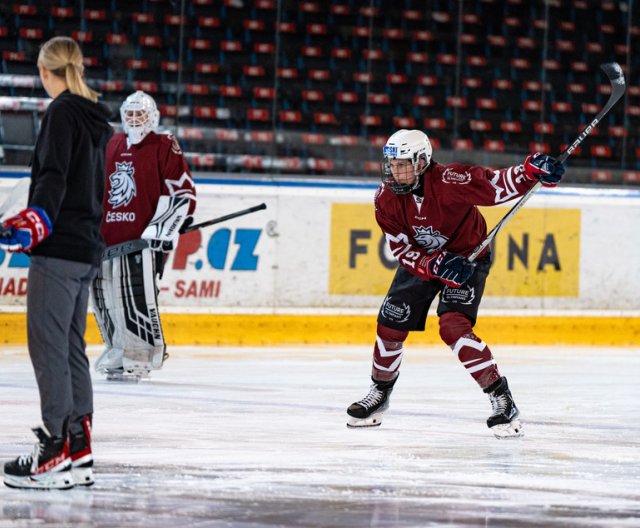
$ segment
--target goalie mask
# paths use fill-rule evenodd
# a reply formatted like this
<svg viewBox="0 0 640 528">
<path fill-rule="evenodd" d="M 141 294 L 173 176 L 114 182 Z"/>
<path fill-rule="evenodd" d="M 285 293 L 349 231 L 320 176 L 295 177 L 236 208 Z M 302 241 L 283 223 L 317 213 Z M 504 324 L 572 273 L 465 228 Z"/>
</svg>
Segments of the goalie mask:
<svg viewBox="0 0 640 528">
<path fill-rule="evenodd" d="M 410 130 L 402 129 L 391 135 L 383 149 L 383 159 L 381 165 L 381 179 L 384 185 L 397 194 L 407 194 L 417 188 L 420 182 L 420 176 L 430 164 L 432 155 L 432 147 L 426 134 L 418 130 Z"/>
<path fill-rule="evenodd" d="M 140 143 L 150 132 L 155 132 L 159 124 L 159 112 L 153 98 L 142 91 L 137 91 L 126 98 L 120 109 L 123 130 L 127 135 L 127 141 L 129 146 Z"/>
</svg>

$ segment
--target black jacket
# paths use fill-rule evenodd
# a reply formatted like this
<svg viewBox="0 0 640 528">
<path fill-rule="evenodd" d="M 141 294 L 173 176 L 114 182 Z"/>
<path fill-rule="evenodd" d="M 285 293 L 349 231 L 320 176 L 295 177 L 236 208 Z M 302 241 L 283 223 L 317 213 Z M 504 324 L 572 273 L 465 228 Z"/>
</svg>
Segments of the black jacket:
<svg viewBox="0 0 640 528">
<path fill-rule="evenodd" d="M 47 212 L 53 226 L 51 235 L 32 250 L 30 254 L 95 264 L 99 264 L 104 246 L 100 233 L 105 177 L 104 157 L 105 147 L 114 131 L 108 122 L 109 110 L 103 105 L 65 91 L 52 101 L 43 118 L 32 161 L 31 182 L 28 203 L 30 207 L 39 206 Z"/>
</svg>

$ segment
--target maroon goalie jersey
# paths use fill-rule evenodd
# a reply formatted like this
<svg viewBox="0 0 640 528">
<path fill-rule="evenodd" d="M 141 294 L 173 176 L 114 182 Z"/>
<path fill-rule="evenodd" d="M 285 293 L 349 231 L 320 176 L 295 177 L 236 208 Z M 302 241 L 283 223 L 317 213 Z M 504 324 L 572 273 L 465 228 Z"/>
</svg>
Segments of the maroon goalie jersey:
<svg viewBox="0 0 640 528">
<path fill-rule="evenodd" d="M 191 197 L 189 215 L 195 208 L 195 189 L 186 160 L 176 139 L 171 135 L 150 133 L 139 143 L 127 148 L 127 135 L 120 133 L 114 135 L 107 146 L 105 162 L 106 182 L 103 204 L 103 216 L 101 231 L 107 246 L 138 239 L 153 217 L 160 195 Z"/>
<path fill-rule="evenodd" d="M 423 197 L 412 193 L 399 196 L 381 184 L 375 196 L 376 219 L 385 235 L 393 255 L 403 267 L 416 276 L 425 277 L 416 270 L 417 262 L 439 249 L 466 256 L 470 255 L 487 234 L 486 222 L 477 207 L 498 205 L 522 195 L 535 184 L 525 177 L 523 165 L 496 170 L 456 163 L 443 165 L 433 162 L 423 176 Z"/>
</svg>

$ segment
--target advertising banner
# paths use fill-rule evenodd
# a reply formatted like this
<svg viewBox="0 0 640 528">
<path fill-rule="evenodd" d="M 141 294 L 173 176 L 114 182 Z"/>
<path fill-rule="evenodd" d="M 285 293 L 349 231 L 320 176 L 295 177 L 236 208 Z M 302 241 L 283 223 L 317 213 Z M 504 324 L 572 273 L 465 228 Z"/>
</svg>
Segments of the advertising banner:
<svg viewBox="0 0 640 528">
<path fill-rule="evenodd" d="M 159 284 L 161 305 L 165 311 L 262 311 L 342 309 L 378 310 L 397 267 L 374 216 L 373 201 L 376 184 L 301 180 L 239 180 L 220 178 L 197 181 L 198 201 L 194 222 L 198 223 L 265 202 L 267 209 L 183 235 L 167 261 Z M 512 310 L 639 310 L 640 306 L 640 244 L 635 243 L 640 222 L 640 192 L 566 189 L 538 192 L 502 230 L 492 246 L 494 260 L 483 302 L 483 309 Z M 23 306 L 27 288 L 28 255 L 0 251 L 0 307 Z M 509 209 L 510 205 L 481 209 L 490 230 Z M 17 179 L 0 178 L 0 204 Z"/>
</svg>

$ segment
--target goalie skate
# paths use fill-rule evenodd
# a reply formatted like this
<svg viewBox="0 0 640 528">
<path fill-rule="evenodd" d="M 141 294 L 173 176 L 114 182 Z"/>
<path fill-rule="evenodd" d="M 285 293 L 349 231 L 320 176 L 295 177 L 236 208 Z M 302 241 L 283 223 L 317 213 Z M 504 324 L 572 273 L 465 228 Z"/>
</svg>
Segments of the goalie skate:
<svg viewBox="0 0 640 528">
<path fill-rule="evenodd" d="M 367 395 L 361 400 L 350 405 L 347 411 L 348 416 L 347 427 L 353 428 L 362 427 L 372 427 L 381 425 L 383 413 L 388 409 L 390 395 L 398 376 L 393 380 L 385 382 L 377 381 L 372 378 L 373 382 Z"/>
<path fill-rule="evenodd" d="M 121 368 L 119 369 L 111 369 L 106 371 L 106 380 L 111 382 L 134 383 L 139 383 L 142 378 L 148 378 L 148 371 L 141 371 L 137 372 L 131 371 L 125 371 Z"/>
<path fill-rule="evenodd" d="M 94 368 L 96 372 L 103 374 L 113 370 L 117 370 L 122 368 L 122 364 L 123 350 L 121 349 L 107 347 L 96 361 Z"/>
<path fill-rule="evenodd" d="M 507 379 L 504 376 L 483 391 L 488 394 L 492 406 L 493 413 L 487 420 L 487 425 L 498 439 L 522 437 L 524 433 L 521 422 L 518 418 L 519 414 L 519 410 L 516 406 L 508 386 Z"/>
</svg>

